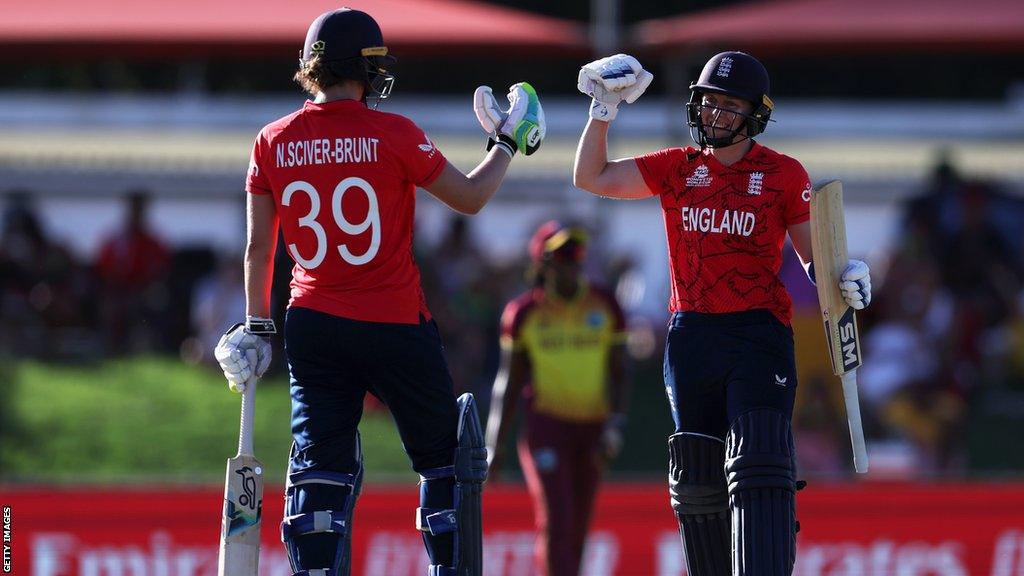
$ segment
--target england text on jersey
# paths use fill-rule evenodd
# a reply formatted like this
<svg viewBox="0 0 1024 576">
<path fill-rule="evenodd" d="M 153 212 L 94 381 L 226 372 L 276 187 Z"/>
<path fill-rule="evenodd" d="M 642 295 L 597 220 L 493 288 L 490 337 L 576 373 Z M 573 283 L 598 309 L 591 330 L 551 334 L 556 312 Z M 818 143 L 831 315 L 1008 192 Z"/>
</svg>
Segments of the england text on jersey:
<svg viewBox="0 0 1024 576">
<path fill-rule="evenodd" d="M 276 143 L 276 167 L 281 168 L 305 166 L 309 165 L 378 162 L 378 149 L 379 139 L 370 137 L 347 137 L 333 139 L 325 138 L 287 141 Z"/>
<path fill-rule="evenodd" d="M 723 209 L 719 215 L 719 209 L 700 208 L 687 206 L 683 206 L 681 210 L 683 230 L 694 231 L 731 234 L 749 237 L 756 225 L 756 217 L 752 212 Z"/>
</svg>

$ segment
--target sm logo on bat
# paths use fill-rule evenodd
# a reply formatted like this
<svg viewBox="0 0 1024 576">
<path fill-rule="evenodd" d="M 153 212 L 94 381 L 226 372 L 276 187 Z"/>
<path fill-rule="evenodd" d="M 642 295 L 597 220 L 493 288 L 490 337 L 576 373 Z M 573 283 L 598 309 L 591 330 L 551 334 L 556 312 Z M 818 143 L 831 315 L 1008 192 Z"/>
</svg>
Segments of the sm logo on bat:
<svg viewBox="0 0 1024 576">
<path fill-rule="evenodd" d="M 853 308 L 848 308 L 841 318 L 838 324 L 838 328 L 842 357 L 841 359 L 844 371 L 848 371 L 858 367 L 861 362 L 861 358 L 859 350 L 859 344 L 856 321 Z"/>
<path fill-rule="evenodd" d="M 857 326 L 853 308 L 847 308 L 843 315 L 835 324 L 835 333 L 830 328 L 830 319 L 828 311 L 824 311 L 825 329 L 828 341 L 830 355 L 834 366 L 838 373 L 844 373 L 859 367 L 861 363 L 861 359 Z M 839 338 L 838 347 L 833 341 L 834 335 Z M 837 351 L 840 355 L 838 362 L 836 358 Z M 842 370 L 838 370 L 840 363 Z"/>
</svg>

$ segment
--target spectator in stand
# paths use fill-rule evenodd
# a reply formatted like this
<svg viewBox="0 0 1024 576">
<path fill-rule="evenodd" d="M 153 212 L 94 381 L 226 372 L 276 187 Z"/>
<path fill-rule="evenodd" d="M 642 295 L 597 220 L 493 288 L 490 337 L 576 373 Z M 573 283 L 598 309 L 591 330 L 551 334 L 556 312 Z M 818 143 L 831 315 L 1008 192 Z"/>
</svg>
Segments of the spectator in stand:
<svg viewBox="0 0 1024 576">
<path fill-rule="evenodd" d="M 243 276 L 243 268 L 239 259 L 224 254 L 213 272 L 198 282 L 195 287 L 192 302 L 192 324 L 198 343 L 195 349 L 200 358 L 215 363 L 212 352 L 223 334 L 233 326 L 237 318 L 245 315 L 245 300 Z"/>
<path fill-rule="evenodd" d="M 864 332 L 864 356 L 869 359 L 860 370 L 861 398 L 875 435 L 902 443 L 906 448 L 903 468 L 907 473 L 928 475 L 953 470 L 962 463 L 959 439 L 967 409 L 952 368 L 953 356 L 951 352 L 955 302 L 948 290 L 940 283 L 940 274 L 933 261 L 913 259 L 898 251 L 890 264 L 880 302 L 881 315 L 871 330 Z"/>
<path fill-rule="evenodd" d="M 160 344 L 162 317 L 168 299 L 164 282 L 169 270 L 169 253 L 163 242 L 150 229 L 147 220 L 149 197 L 147 190 L 136 189 L 129 192 L 125 199 L 126 217 L 123 227 L 109 235 L 102 243 L 95 267 L 100 286 L 100 325 L 107 340 L 108 351 L 114 354 L 155 350 Z"/>
<path fill-rule="evenodd" d="M 467 217 L 459 215 L 451 218 L 449 230 L 438 246 L 430 262 L 435 283 L 433 288 L 439 292 L 428 301 L 434 302 L 434 312 L 437 317 L 453 378 L 457 387 L 456 392 L 480 392 L 479 388 L 491 384 L 481 380 L 494 373 L 487 374 L 485 367 L 489 356 L 493 355 L 490 350 L 491 332 L 495 333 L 500 313 L 500 294 L 495 294 L 489 281 L 494 271 L 473 240 Z"/>
<path fill-rule="evenodd" d="M 0 239 L 0 314 L 6 327 L 0 340 L 0 349 L 23 354 L 59 354 L 64 345 L 63 328 L 80 327 L 85 324 L 83 294 L 87 290 L 85 276 L 67 249 L 48 238 L 30 200 L 30 192 L 26 190 L 14 190 L 9 193 L 2 219 L 3 230 Z"/>
<path fill-rule="evenodd" d="M 971 182 L 965 185 L 961 193 L 961 225 L 947 240 L 941 262 L 944 283 L 956 298 L 958 323 L 956 356 L 960 361 L 958 368 L 977 375 L 982 371 L 984 342 L 993 330 L 998 330 L 1011 317 L 1021 285 L 1016 255 L 992 221 L 992 206 L 995 196 L 990 186 L 979 182 Z M 977 381 L 978 377 L 971 377 L 970 381 Z M 969 387 L 969 382 L 964 382 L 963 387 Z"/>
</svg>

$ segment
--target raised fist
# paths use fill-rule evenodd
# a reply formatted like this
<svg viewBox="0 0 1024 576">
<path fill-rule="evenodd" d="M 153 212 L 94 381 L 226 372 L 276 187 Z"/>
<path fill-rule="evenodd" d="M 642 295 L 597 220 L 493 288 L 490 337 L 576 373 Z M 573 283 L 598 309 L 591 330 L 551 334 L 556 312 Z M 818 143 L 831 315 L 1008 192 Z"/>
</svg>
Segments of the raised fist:
<svg viewBox="0 0 1024 576">
<path fill-rule="evenodd" d="M 653 75 L 642 68 L 641 64 L 633 57 L 622 53 L 595 61 L 582 67 L 578 76 L 578 89 L 583 93 L 593 98 L 589 115 L 597 120 L 610 121 L 616 117 L 618 104 L 623 101 L 631 103 L 640 97 L 653 80 Z"/>
</svg>

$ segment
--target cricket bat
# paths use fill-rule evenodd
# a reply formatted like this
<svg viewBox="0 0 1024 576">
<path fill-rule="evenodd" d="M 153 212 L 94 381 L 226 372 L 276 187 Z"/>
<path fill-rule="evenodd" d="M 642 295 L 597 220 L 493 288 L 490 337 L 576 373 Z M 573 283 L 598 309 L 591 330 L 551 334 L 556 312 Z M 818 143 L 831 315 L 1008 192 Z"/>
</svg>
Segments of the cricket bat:
<svg viewBox="0 0 1024 576">
<path fill-rule="evenodd" d="M 227 460 L 224 503 L 218 566 L 218 576 L 257 576 L 258 568 L 263 490 L 263 466 L 253 455 L 253 430 L 256 378 L 251 378 L 241 396 L 241 410 L 238 455 Z"/>
<path fill-rule="evenodd" d="M 862 362 L 858 328 L 854 309 L 845 302 L 839 288 L 840 277 L 848 263 L 846 232 L 842 196 L 842 183 L 838 180 L 825 180 L 817 183 L 812 189 L 810 203 L 813 258 L 817 292 L 834 373 L 841 377 L 843 392 L 851 437 L 855 470 L 859 473 L 867 473 L 868 461 L 859 404 L 856 371 Z"/>
</svg>

